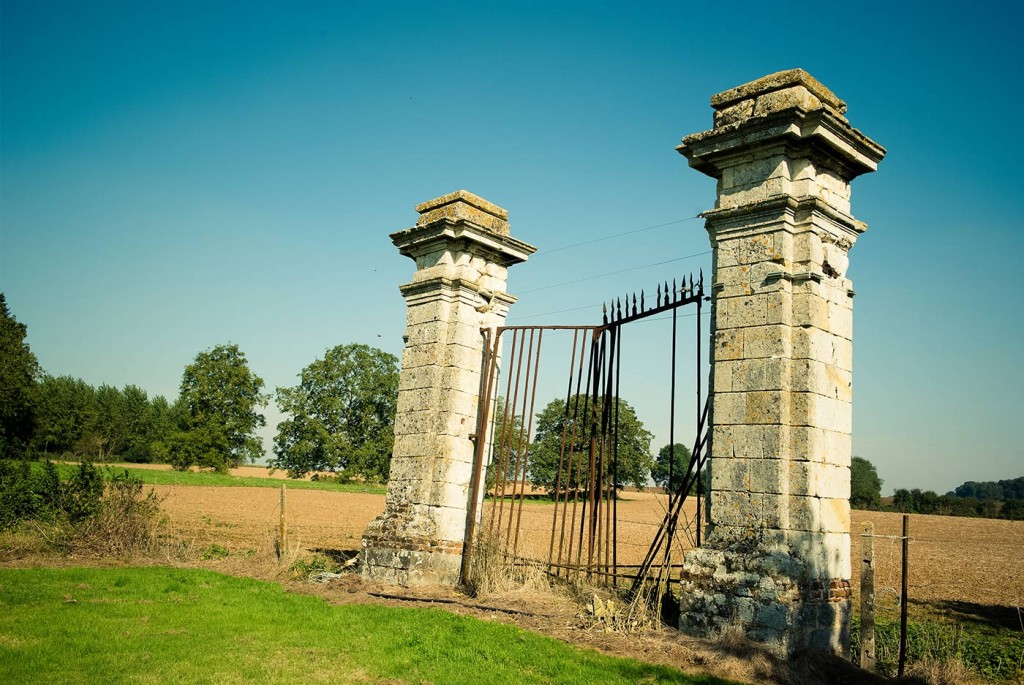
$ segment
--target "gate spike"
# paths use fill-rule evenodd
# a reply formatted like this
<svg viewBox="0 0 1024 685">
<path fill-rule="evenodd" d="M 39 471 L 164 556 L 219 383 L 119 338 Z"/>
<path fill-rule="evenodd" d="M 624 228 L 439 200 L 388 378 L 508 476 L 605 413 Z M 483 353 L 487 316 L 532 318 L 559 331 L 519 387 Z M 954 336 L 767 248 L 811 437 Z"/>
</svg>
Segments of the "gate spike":
<svg viewBox="0 0 1024 685">
<path fill-rule="evenodd" d="M 604 303 L 602 303 L 602 319 L 603 325 L 608 325 L 608 318 L 607 305 Z"/>
<path fill-rule="evenodd" d="M 645 311 L 644 295 L 644 291 L 642 288 L 641 292 L 640 303 L 640 307 L 641 313 Z"/>
<path fill-rule="evenodd" d="M 675 277 L 673 280 L 673 301 L 676 302 L 678 301 L 679 291 L 677 285 Z"/>
<path fill-rule="evenodd" d="M 621 299 L 617 298 L 616 316 L 616 320 L 621 320 L 622 316 L 621 303 Z"/>
<path fill-rule="evenodd" d="M 657 284 L 657 304 L 656 306 L 660 308 L 662 303 L 661 302 L 661 283 Z"/>
<path fill-rule="evenodd" d="M 637 301 L 635 293 L 633 293 L 632 304 L 632 310 L 634 317 L 637 313 Z"/>
</svg>

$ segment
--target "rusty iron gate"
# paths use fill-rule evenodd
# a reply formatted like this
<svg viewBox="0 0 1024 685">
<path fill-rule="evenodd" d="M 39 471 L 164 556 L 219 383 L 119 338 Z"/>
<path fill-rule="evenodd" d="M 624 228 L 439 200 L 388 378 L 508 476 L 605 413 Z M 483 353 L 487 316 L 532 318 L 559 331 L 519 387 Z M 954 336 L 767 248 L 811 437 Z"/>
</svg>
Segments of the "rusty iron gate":
<svg viewBox="0 0 1024 685">
<path fill-rule="evenodd" d="M 628 583 L 634 594 L 652 585 L 666 587 L 673 575 L 672 550 L 686 496 L 696 484 L 697 511 L 695 544 L 700 546 L 701 480 L 706 458 L 707 402 L 702 398 L 701 307 L 707 299 L 702 275 L 658 285 L 651 303 L 643 291 L 604 305 L 601 325 L 563 326 L 509 326 L 482 330 L 484 345 L 480 399 L 463 568 L 465 578 L 476 545 L 485 540 L 512 562 L 539 566 L 554 576 L 616 588 Z M 669 445 L 675 450 L 676 345 L 679 311 L 688 305 L 696 308 L 696 433 L 690 460 L 677 488 L 668 488 L 668 504 L 641 564 L 619 562 L 618 490 L 624 482 L 619 470 L 619 394 L 623 335 L 626 325 L 661 314 L 670 314 L 672 332 Z M 539 370 L 545 336 L 572 334 L 557 464 L 554 471 L 553 509 L 545 541 L 522 530 L 524 504 L 535 495 L 529 486 Z M 669 460 L 669 484 L 676 482 L 674 453 Z M 489 509 L 481 512 L 485 495 L 489 495 Z"/>
</svg>

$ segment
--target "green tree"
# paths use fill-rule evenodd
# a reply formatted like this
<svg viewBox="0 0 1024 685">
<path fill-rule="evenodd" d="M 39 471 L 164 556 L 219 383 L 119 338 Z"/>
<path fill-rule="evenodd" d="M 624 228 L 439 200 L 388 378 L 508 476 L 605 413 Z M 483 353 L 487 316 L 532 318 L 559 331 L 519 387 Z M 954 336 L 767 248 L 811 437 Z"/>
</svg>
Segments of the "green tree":
<svg viewBox="0 0 1024 685">
<path fill-rule="evenodd" d="M 37 428 L 34 438 L 34 448 L 47 453 L 62 454 L 76 452 L 90 453 L 94 441 L 90 436 L 96 421 L 97 406 L 95 389 L 83 380 L 69 376 L 56 376 L 44 375 L 38 386 L 38 397 Z"/>
<path fill-rule="evenodd" d="M 297 386 L 276 389 L 276 404 L 291 417 L 280 423 L 275 437 L 273 466 L 287 470 L 291 477 L 300 477 L 311 471 L 338 471 L 346 478 L 358 478 L 379 482 L 386 480 L 389 474 L 398 390 L 399 362 L 395 356 L 365 344 L 338 345 L 327 351 L 324 356 L 303 369 Z"/>
<path fill-rule="evenodd" d="M 494 404 L 490 418 L 492 427 L 491 434 L 490 456 L 488 461 L 485 479 L 486 487 L 492 490 L 497 484 L 499 474 L 504 466 L 504 480 L 508 483 L 523 478 L 521 460 L 528 453 L 529 439 L 522 422 L 522 416 L 506 410 L 505 397 L 498 396 Z M 507 484 L 506 491 L 511 486 Z"/>
<path fill-rule="evenodd" d="M 40 372 L 38 362 L 25 340 L 28 328 L 17 321 L 8 308 L 4 294 L 0 291 L 0 457 L 16 457 L 23 454 L 35 431 L 36 382 Z"/>
<path fill-rule="evenodd" d="M 260 392 L 264 386 L 263 380 L 249 369 L 245 356 L 235 344 L 217 346 L 198 354 L 194 362 L 185 368 L 180 388 L 180 398 L 187 409 L 186 430 L 171 437 L 169 449 L 174 466 L 182 470 L 194 465 L 209 467 L 222 471 L 262 456 L 262 443 L 255 433 L 256 429 L 265 425 L 265 417 L 257 410 L 267 404 L 268 396 Z"/>
<path fill-rule="evenodd" d="M 670 444 L 663 446 L 659 452 L 651 471 L 652 478 L 657 485 L 673 492 L 677 491 L 681 485 L 690 465 L 691 453 L 690 449 L 681 443 L 675 443 L 674 447 Z M 695 488 L 696 484 L 695 480 L 691 489 Z M 670 466 L 671 468 L 671 480 L 670 477 Z"/>
<path fill-rule="evenodd" d="M 169 448 L 172 438 L 175 434 L 185 430 L 187 414 L 187 409 L 179 397 L 172 405 L 161 394 L 153 398 L 150 404 L 150 418 L 146 443 L 148 461 L 168 463 L 171 459 Z"/>
<path fill-rule="evenodd" d="M 529 464 L 530 480 L 533 485 L 553 492 L 557 485 L 559 461 L 567 461 L 571 446 L 574 455 L 571 475 L 566 475 L 569 469 L 563 465 L 563 476 L 560 487 L 570 489 L 586 486 L 589 475 L 587 466 L 591 437 L 595 426 L 600 427 L 602 420 L 602 406 L 586 396 L 578 395 L 571 398 L 568 404 L 563 400 L 554 399 L 537 415 L 535 423 L 536 434 L 531 449 Z M 615 487 L 619 490 L 628 483 L 642 489 L 647 483 L 653 462 L 650 452 L 652 434 L 646 430 L 629 403 L 625 399 L 613 398 L 610 412 L 613 417 L 617 406 L 618 416 L 617 465 L 615 469 Z M 609 462 L 612 458 L 610 444 L 605 455 Z M 563 433 L 565 437 L 565 451 L 562 448 Z"/>
<path fill-rule="evenodd" d="M 126 436 L 126 419 L 125 408 L 121 392 L 115 387 L 103 383 L 95 391 L 96 410 L 93 424 L 90 431 L 94 437 L 94 442 L 93 446 L 96 451 L 95 455 L 98 460 L 102 461 L 120 453 L 123 449 Z"/>
<path fill-rule="evenodd" d="M 1000 517 L 1005 519 L 1014 520 L 1024 520 L 1024 499 L 1009 499 L 1004 502 L 1000 511 Z"/>
<path fill-rule="evenodd" d="M 851 479 L 851 507 L 859 509 L 877 509 L 881 503 L 881 489 L 884 481 L 878 476 L 876 468 L 871 462 L 855 455 L 851 461 L 850 473 Z"/>
</svg>

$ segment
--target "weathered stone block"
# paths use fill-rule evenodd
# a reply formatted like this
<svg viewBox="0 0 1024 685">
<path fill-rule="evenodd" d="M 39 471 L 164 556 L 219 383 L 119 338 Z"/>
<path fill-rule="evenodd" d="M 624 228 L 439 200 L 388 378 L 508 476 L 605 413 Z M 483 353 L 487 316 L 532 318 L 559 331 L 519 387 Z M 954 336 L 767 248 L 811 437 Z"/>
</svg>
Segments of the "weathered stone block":
<svg viewBox="0 0 1024 685">
<path fill-rule="evenodd" d="M 779 324 L 789 326 L 793 325 L 793 315 L 792 298 L 790 293 L 785 291 L 777 291 L 764 294 L 766 305 L 766 314 L 765 323 L 770 325 L 775 324 Z"/>
<path fill-rule="evenodd" d="M 766 389 L 766 359 L 744 359 L 740 360 L 723 362 L 720 366 L 727 368 L 732 380 L 732 391 L 761 391 Z"/>
<path fill-rule="evenodd" d="M 724 304 L 727 308 L 726 318 L 728 326 L 732 328 L 738 327 L 761 326 L 767 324 L 767 294 L 729 298 L 721 302 L 719 306 Z"/>
<path fill-rule="evenodd" d="M 790 418 L 790 403 L 791 393 L 777 391 L 745 392 L 744 419 L 741 423 L 750 424 L 781 424 L 788 423 Z"/>
<path fill-rule="evenodd" d="M 791 328 L 786 326 L 774 325 L 754 328 L 744 329 L 743 354 L 745 358 L 790 357 L 793 353 L 791 343 Z"/>
<path fill-rule="evenodd" d="M 718 393 L 728 392 L 732 390 L 732 367 L 722 363 L 711 370 L 711 384 L 713 392 Z"/>
<path fill-rule="evenodd" d="M 849 467 L 851 462 L 852 446 L 852 439 L 850 433 L 842 431 L 832 430 L 822 430 L 822 450 L 823 460 L 827 462 L 838 466 Z"/>
<path fill-rule="evenodd" d="M 739 424 L 745 423 L 746 411 L 746 393 L 722 393 L 716 395 L 714 399 L 714 413 L 713 420 L 716 425 Z"/>
<path fill-rule="evenodd" d="M 814 293 L 800 292 L 792 294 L 793 312 L 793 324 L 800 326 L 811 326 L 825 331 L 829 331 L 829 315 L 828 302 Z"/>
<path fill-rule="evenodd" d="M 715 332 L 714 351 L 714 359 L 723 361 L 739 359 L 743 358 L 744 340 L 744 330 L 718 330 Z"/>
<path fill-rule="evenodd" d="M 825 330 L 814 328 L 792 328 L 792 359 L 811 359 L 820 361 L 829 362 L 833 360 L 833 337 Z"/>
</svg>

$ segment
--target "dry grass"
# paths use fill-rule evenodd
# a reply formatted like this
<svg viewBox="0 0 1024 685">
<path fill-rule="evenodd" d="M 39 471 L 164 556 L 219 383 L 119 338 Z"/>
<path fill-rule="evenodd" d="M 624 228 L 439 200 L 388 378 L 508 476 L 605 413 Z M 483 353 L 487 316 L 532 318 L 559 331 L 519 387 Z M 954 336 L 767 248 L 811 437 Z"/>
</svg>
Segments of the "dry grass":
<svg viewBox="0 0 1024 685">
<path fill-rule="evenodd" d="M 984 685 L 985 681 L 967 669 L 961 661 L 953 660 L 937 661 L 929 659 L 909 664 L 906 673 L 908 678 L 917 678 L 931 685 Z"/>
</svg>

